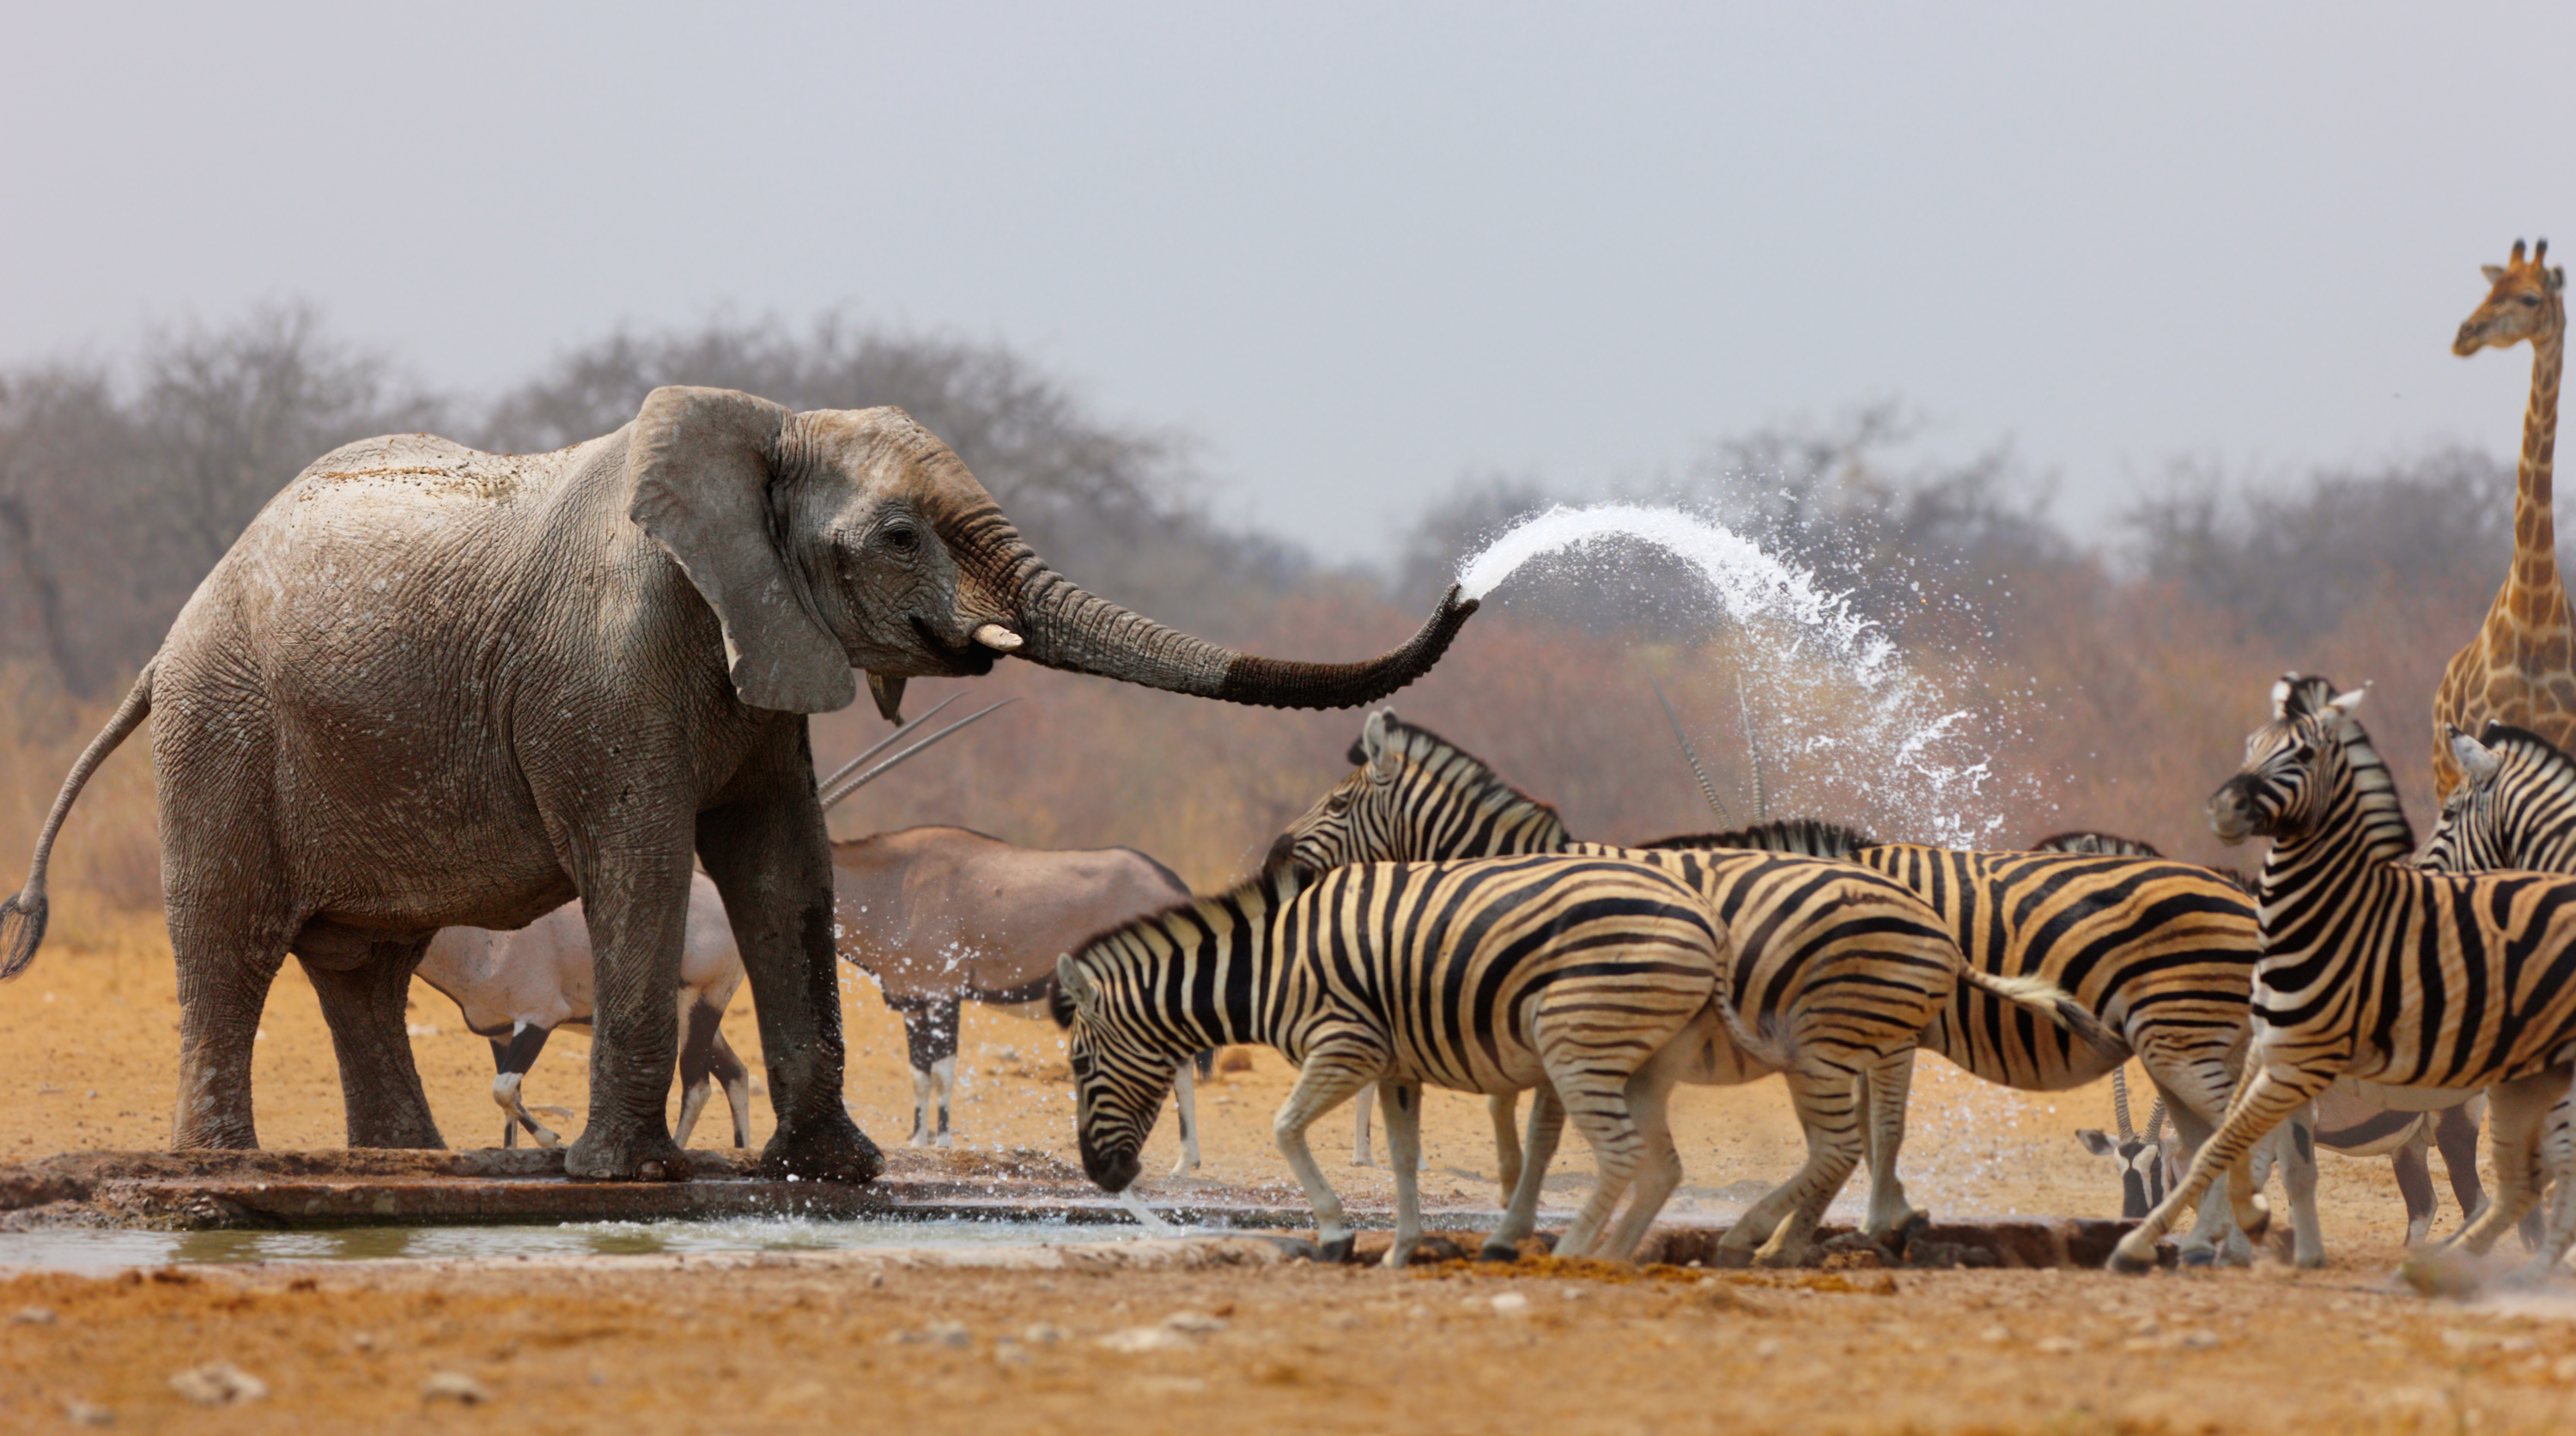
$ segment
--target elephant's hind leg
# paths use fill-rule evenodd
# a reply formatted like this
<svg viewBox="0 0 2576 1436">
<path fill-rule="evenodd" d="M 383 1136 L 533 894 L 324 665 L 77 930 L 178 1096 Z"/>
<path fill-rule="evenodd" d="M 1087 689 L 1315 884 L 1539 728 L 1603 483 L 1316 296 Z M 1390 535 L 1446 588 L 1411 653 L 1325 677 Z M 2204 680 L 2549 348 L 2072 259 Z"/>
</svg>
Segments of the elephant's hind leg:
<svg viewBox="0 0 2576 1436">
<path fill-rule="evenodd" d="M 411 977 L 427 946 L 425 939 L 415 942 L 374 944 L 358 964 L 344 968 L 303 960 L 333 1039 L 342 1079 L 347 1142 L 351 1148 L 444 1148 L 413 1060 L 405 1019 Z"/>
<path fill-rule="evenodd" d="M 181 1012 L 181 1048 L 172 1140 L 174 1150 L 258 1148 L 252 1102 L 252 1053 L 267 995 L 286 954 L 283 936 L 264 943 L 229 932 L 220 932 L 173 900 L 170 920 Z"/>
</svg>

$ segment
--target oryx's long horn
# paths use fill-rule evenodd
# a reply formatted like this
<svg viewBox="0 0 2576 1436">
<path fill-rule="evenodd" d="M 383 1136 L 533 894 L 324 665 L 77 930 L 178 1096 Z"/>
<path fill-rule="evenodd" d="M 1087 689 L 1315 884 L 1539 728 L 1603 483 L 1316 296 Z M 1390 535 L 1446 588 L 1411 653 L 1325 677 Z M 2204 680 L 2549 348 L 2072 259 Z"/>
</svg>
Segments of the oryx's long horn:
<svg viewBox="0 0 2576 1436">
<path fill-rule="evenodd" d="M 2152 1106 L 2142 1136 L 2145 1141 L 2152 1143 L 2158 1141 L 2167 1117 L 2167 1109 L 2161 1095 Z"/>
<path fill-rule="evenodd" d="M 946 698 L 927 712 L 899 726 L 891 733 L 849 761 L 818 784 L 818 791 L 827 791 L 878 754 L 899 742 L 964 695 L 962 691 Z"/>
<path fill-rule="evenodd" d="M 2114 1106 L 2118 1135 L 2123 1144 L 2136 1139 L 2136 1133 L 2133 1126 L 2124 1065 L 2112 1073 Z M 2161 1113 L 2161 1101 L 2157 1109 Z"/>
<path fill-rule="evenodd" d="M 962 718 L 897 752 L 865 771 L 820 794 L 821 805 L 827 809 L 916 754 L 1019 699 L 1008 698 Z"/>
<path fill-rule="evenodd" d="M 1742 683 L 1739 669 L 1738 693 L 1740 715 L 1750 760 L 1757 812 L 1756 817 L 1757 823 L 1767 822 L 1767 787 L 1763 764 L 1758 745 L 1758 738 Z"/>
<path fill-rule="evenodd" d="M 1701 791 L 1723 825 L 1732 826 L 1732 820 L 1698 758 L 1694 749 L 1658 681 L 1650 674 L 1650 683 L 1683 751 Z"/>
</svg>

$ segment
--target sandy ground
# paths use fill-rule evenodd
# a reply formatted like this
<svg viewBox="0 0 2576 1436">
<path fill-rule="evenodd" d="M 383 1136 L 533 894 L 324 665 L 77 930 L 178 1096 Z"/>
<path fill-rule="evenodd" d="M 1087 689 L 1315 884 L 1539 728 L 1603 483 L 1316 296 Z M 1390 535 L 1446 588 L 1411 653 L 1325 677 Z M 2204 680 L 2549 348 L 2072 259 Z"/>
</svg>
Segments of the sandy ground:
<svg viewBox="0 0 2576 1436">
<path fill-rule="evenodd" d="M 22 1277 L 0 1285 L 0 1314 L 40 1307 L 53 1319 L 0 1326 L 0 1429 L 48 1429 L 74 1400 L 111 1407 L 122 1430 L 247 1430 L 503 1419 L 529 1430 L 1048 1430 L 1113 1420 L 1131 1430 L 2532 1430 L 2576 1428 L 2576 1297 L 2463 1307 L 2388 1293 L 2403 1217 L 2386 1162 L 2326 1158 L 2322 1190 L 2332 1266 L 2118 1280 L 2101 1273 L 1835 1273 L 1642 1281 L 1276 1268 L 1089 1276 L 903 1270 L 877 1283 L 849 1272 L 606 1266 L 576 1274 L 275 1268 L 178 1280 Z M 172 972 L 156 918 L 86 912 L 71 904 L 29 974 L 0 989 L 0 1042 L 11 1099 L 0 1113 L 0 1158 L 166 1143 L 176 1041 Z M 2116 1188 L 2070 1134 L 2109 1123 L 2108 1087 L 2039 1097 L 1991 1090 L 1927 1058 L 1904 1168 L 1916 1202 L 1942 1213 L 2116 1215 Z M 959 1141 L 1071 1151 L 1069 1089 L 1053 1029 L 994 1011 L 969 1011 Z M 1719 1214 L 1795 1165 L 1801 1144 L 1776 1085 L 1682 1091 L 1675 1118 L 1690 1182 L 1678 1207 Z M 273 992 L 255 1064 L 259 1130 L 270 1147 L 334 1147 L 342 1137 L 336 1073 L 310 988 L 291 964 Z M 434 991 L 416 990 L 414 1047 L 439 1121 L 459 1146 L 497 1140 L 489 1048 Z M 1267 1127 L 1292 1074 L 1268 1051 L 1202 1093 L 1208 1175 L 1273 1187 L 1286 1182 Z M 845 984 L 852 1108 L 879 1141 L 901 1141 L 910 1120 L 900 1027 L 862 980 Z M 1425 1114 L 1431 1191 L 1484 1196 L 1494 1167 L 1480 1101 L 1447 1094 Z M 265 1401 L 201 1411 L 169 1389 L 172 1372 L 223 1358 L 268 1384 Z M 531 1101 L 583 1107 L 588 1041 L 561 1035 L 528 1079 Z M 1133 1354 L 1096 1340 L 1182 1312 L 1215 1314 L 1226 1326 Z M 1349 1168 L 1347 1116 L 1317 1129 L 1332 1177 L 1355 1199 L 1386 1192 L 1383 1168 Z M 421 1395 L 436 1371 L 466 1372 L 494 1396 L 479 1413 Z M 744 998 L 726 1031 L 756 1068 L 757 1036 Z M 754 1101 L 754 1145 L 769 1130 L 765 1096 Z M 1580 1188 L 1579 1143 L 1563 1181 Z"/>
</svg>

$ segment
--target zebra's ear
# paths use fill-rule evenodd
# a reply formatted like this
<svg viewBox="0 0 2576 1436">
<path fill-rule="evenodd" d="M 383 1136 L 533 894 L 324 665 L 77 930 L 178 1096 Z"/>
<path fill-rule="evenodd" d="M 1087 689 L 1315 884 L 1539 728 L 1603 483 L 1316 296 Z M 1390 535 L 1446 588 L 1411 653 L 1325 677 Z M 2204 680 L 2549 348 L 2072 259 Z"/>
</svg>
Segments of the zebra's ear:
<svg viewBox="0 0 2576 1436">
<path fill-rule="evenodd" d="M 2117 1145 L 2109 1135 L 2098 1129 L 2079 1129 L 2075 1134 L 2080 1144 L 2093 1156 L 2111 1158 L 2117 1156 Z"/>
<path fill-rule="evenodd" d="M 2281 720 L 2289 717 L 2289 704 L 2297 674 L 2293 673 L 2286 675 L 2274 684 L 2271 691 L 2274 720 Z"/>
<path fill-rule="evenodd" d="M 2336 695 L 2327 704 L 2344 718 L 2349 719 L 2361 705 L 2369 690 L 2366 686 Z"/>
<path fill-rule="evenodd" d="M 1360 745 L 1372 780 L 1383 783 L 1393 778 L 1398 758 L 1390 742 L 1388 727 L 1393 715 L 1390 709 L 1379 709 L 1370 713 L 1365 721 Z"/>
<path fill-rule="evenodd" d="M 1079 964 L 1074 953 L 1060 955 L 1056 971 L 1058 990 L 1074 1011 L 1086 1013 L 1092 1010 L 1097 1000 L 1097 987 Z M 1069 1019 L 1064 1025 L 1070 1026 Z"/>
<path fill-rule="evenodd" d="M 2484 781 L 2501 767 L 2501 756 L 2456 727 L 2448 727 L 2447 738 L 2452 757 L 2470 782 Z"/>
</svg>

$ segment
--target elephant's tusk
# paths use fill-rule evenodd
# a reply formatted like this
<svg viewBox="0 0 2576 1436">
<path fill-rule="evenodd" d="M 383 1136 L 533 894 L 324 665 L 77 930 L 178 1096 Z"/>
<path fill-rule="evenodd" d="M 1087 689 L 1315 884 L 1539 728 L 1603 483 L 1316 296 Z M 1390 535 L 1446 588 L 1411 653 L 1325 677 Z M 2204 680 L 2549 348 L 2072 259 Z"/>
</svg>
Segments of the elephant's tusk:
<svg viewBox="0 0 2576 1436">
<path fill-rule="evenodd" d="M 998 623 L 988 623 L 978 627 L 972 634 L 973 641 L 1001 653 L 1010 653 L 1022 648 L 1025 639 Z"/>
</svg>

